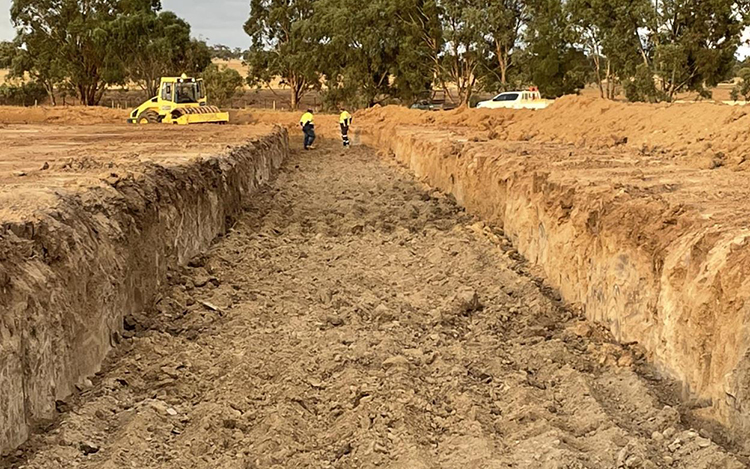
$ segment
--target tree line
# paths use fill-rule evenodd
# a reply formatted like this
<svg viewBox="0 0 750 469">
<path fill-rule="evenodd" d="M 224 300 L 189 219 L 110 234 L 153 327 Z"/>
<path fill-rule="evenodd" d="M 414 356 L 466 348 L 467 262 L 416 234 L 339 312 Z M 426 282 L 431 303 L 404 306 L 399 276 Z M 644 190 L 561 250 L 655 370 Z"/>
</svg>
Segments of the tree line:
<svg viewBox="0 0 750 469">
<path fill-rule="evenodd" d="M 455 104 L 470 104 L 477 91 L 493 92 L 535 85 L 548 98 L 576 92 L 589 83 L 595 83 L 602 97 L 612 99 L 623 93 L 631 101 L 671 101 L 681 92 L 692 91 L 709 97 L 711 87 L 734 74 L 750 79 L 748 67 L 738 65 L 735 56 L 750 18 L 750 0 L 371 0 L 250 0 L 250 15 L 244 26 L 250 47 L 245 51 L 220 45 L 210 46 L 191 37 L 191 26 L 172 12 L 162 10 L 160 0 L 13 0 L 10 14 L 18 34 L 12 42 L 0 43 L 0 68 L 9 68 L 11 77 L 23 78 L 17 90 L 24 100 L 36 93 L 46 94 L 53 105 L 58 95 L 74 95 L 84 104 L 97 105 L 108 86 L 136 83 L 150 96 L 156 94 L 159 77 L 184 73 L 206 76 L 223 100 L 232 96 L 245 78 L 248 85 L 272 87 L 281 84 L 289 87 L 293 109 L 307 92 L 321 89 L 325 104 L 362 107 L 391 102 L 411 103 L 439 89 Z M 211 58 L 236 59 L 241 57 L 249 69 L 248 77 L 240 77 L 236 71 L 211 65 Z M 750 94 L 750 84 L 735 90 L 737 97 Z"/>
<path fill-rule="evenodd" d="M 162 11 L 160 0 L 14 0 L 11 7 L 11 19 L 18 33 L 13 41 L 0 43 L 0 68 L 8 68 L 10 79 L 17 78 L 18 84 L 0 89 L 0 96 L 14 92 L 21 104 L 28 104 L 27 99 L 47 96 L 53 106 L 59 95 L 76 97 L 84 105 L 98 105 L 106 89 L 114 85 L 137 84 L 148 97 L 156 96 L 161 76 L 175 76 L 184 73 L 193 75 L 206 74 L 206 79 L 241 86 L 243 79 L 237 71 L 215 67 L 210 60 L 219 54 L 237 55 L 238 51 L 221 46 L 209 46 L 204 42 L 192 38 L 190 25 L 171 11 Z"/>
<path fill-rule="evenodd" d="M 279 77 L 290 89 L 293 108 L 308 91 L 322 88 L 328 104 L 346 102 L 357 107 L 396 100 L 409 102 L 434 90 L 442 90 L 457 104 L 469 104 L 476 90 L 497 91 L 534 85 L 548 98 L 578 91 L 588 83 L 595 83 L 602 97 L 612 99 L 622 93 L 631 101 L 672 101 L 679 92 L 692 91 L 708 97 L 710 88 L 732 75 L 743 30 L 748 24 L 749 0 L 372 0 L 251 0 L 251 14 L 244 27 L 252 42 L 245 55 L 251 84 L 266 86 Z"/>
</svg>

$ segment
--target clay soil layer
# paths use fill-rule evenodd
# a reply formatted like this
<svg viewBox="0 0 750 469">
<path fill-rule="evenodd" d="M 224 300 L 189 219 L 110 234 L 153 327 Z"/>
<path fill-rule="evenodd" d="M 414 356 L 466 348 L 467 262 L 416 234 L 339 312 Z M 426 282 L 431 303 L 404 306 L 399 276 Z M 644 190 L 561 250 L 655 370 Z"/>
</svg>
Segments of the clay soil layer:
<svg viewBox="0 0 750 469">
<path fill-rule="evenodd" d="M 418 183 L 406 171 L 362 146 L 345 151 L 330 143 L 313 152 L 294 152 L 272 184 L 261 190 L 227 234 L 205 254 L 193 258 L 185 268 L 173 268 L 155 306 L 125 316 L 125 338 L 95 377 L 70 399 L 58 403 L 60 416 L 5 462 L 11 467 L 46 468 L 404 468 L 738 468 L 746 467 L 742 459 L 713 442 L 709 433 L 685 427 L 675 401 L 664 400 L 638 349 L 615 345 L 611 335 L 562 305 L 558 295 L 533 274 L 502 232 L 467 214 L 453 199 Z"/>
<path fill-rule="evenodd" d="M 738 125 L 749 123 L 745 110 L 721 106 L 631 106 L 600 101 L 563 98 L 545 111 L 520 113 L 459 110 L 451 113 L 416 113 L 396 108 L 373 109 L 357 115 L 362 140 L 386 152 L 414 171 L 421 180 L 457 198 L 470 212 L 502 228 L 519 252 L 542 271 L 544 276 L 569 304 L 580 305 L 589 319 L 606 326 L 621 343 L 636 343 L 662 372 L 679 380 L 694 417 L 718 420 L 730 428 L 738 442 L 746 444 L 750 423 L 750 333 L 749 299 L 750 221 L 746 208 L 750 187 L 744 171 L 747 148 L 734 145 L 748 136 Z M 705 112 L 705 119 L 690 112 Z"/>
<path fill-rule="evenodd" d="M 83 126 L 59 127 L 44 125 L 19 127 L 11 125 L 0 128 L 3 155 L 0 164 L 0 453 L 22 444 L 31 431 L 50 422 L 62 409 L 60 402 L 87 384 L 108 352 L 122 341 L 123 317 L 155 305 L 169 268 L 183 263 L 208 246 L 242 210 L 243 204 L 268 179 L 288 153 L 286 130 L 267 126 L 178 128 L 174 127 Z"/>
</svg>

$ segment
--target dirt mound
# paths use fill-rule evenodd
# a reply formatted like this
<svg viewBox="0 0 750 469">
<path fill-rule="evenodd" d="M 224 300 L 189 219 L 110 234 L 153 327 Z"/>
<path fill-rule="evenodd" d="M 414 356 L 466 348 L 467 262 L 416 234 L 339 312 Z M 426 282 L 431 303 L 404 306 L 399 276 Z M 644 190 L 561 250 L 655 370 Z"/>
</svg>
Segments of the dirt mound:
<svg viewBox="0 0 750 469">
<path fill-rule="evenodd" d="M 0 106 L 0 124 L 94 124 L 117 123 L 125 123 L 128 116 L 128 111 L 101 107 L 85 107 L 81 106 L 51 107 L 42 106 L 36 107 L 26 107 Z"/>
<path fill-rule="evenodd" d="M 446 112 L 416 111 L 394 106 L 369 109 L 356 114 L 358 121 L 374 124 L 387 120 L 390 125 L 433 125 L 437 127 L 469 127 L 480 133 L 470 138 L 549 142 L 571 144 L 581 148 L 606 148 L 625 146 L 644 153 L 679 159 L 688 165 L 701 169 L 712 169 L 723 166 L 743 170 L 750 167 L 746 162 L 750 155 L 750 109 L 706 103 L 676 104 L 635 104 L 615 102 L 589 97 L 568 96 L 560 99 L 547 109 L 538 111 L 458 109 Z"/>
<path fill-rule="evenodd" d="M 290 139 L 302 135 L 300 128 L 299 121 L 303 111 L 296 112 L 261 110 L 244 109 L 230 111 L 230 122 L 233 124 L 265 124 L 280 125 L 286 128 L 290 131 Z M 339 116 L 332 114 L 316 113 L 314 117 L 316 135 L 335 138 L 339 137 Z"/>
<path fill-rule="evenodd" d="M 496 129 L 498 134 L 510 140 L 536 140 L 575 144 L 576 146 L 597 148 L 624 145 L 646 153 L 658 153 L 679 158 L 692 166 L 708 169 L 724 165 L 745 169 L 745 157 L 750 140 L 750 110 L 740 107 L 734 107 L 705 103 L 655 105 L 619 103 L 593 98 L 566 97 L 559 100 L 550 108 L 538 113 L 528 113 L 515 119 L 507 128 Z"/>
<path fill-rule="evenodd" d="M 270 126 L 173 126 L 163 125 L 146 127 L 121 124 L 90 125 L 10 124 L 0 125 L 0 141 L 4 145 L 0 165 L 0 221 L 24 219 L 37 209 L 47 207 L 54 203 L 57 191 L 83 191 L 95 186 L 108 185 L 107 180 L 127 170 L 139 173 L 148 164 L 154 163 L 162 165 L 184 163 L 193 158 L 224 154 L 230 146 L 241 146 L 250 139 L 266 135 L 274 129 Z"/>
</svg>

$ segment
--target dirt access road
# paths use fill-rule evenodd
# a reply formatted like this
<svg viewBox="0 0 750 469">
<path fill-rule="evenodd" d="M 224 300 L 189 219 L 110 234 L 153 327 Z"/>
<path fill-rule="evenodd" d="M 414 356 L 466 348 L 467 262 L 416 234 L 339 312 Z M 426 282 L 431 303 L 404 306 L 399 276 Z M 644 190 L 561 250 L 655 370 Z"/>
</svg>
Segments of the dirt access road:
<svg viewBox="0 0 750 469">
<path fill-rule="evenodd" d="M 172 283 L 155 310 L 125 320 L 126 338 L 98 376 L 68 402 L 58 402 L 60 417 L 4 462 L 5 467 L 46 468 L 442 468 L 743 468 L 746 464 L 711 441 L 705 431 L 694 431 L 680 423 L 679 410 L 664 404 L 642 373 L 639 352 L 611 344 L 607 335 L 558 303 L 556 295 L 528 272 L 522 260 L 499 233 L 469 217 L 449 199 L 417 183 L 404 171 L 363 146 L 345 151 L 325 142 L 321 150 L 294 153 L 275 181 L 250 203 L 247 214 L 205 255 L 170 277 Z"/>
</svg>

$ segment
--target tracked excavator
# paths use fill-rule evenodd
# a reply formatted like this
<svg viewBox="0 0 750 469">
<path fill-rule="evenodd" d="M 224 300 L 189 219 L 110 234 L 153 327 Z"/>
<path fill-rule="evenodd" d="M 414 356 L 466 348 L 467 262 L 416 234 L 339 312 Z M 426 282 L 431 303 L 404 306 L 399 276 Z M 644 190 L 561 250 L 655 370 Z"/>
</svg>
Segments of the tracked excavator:
<svg viewBox="0 0 750 469">
<path fill-rule="evenodd" d="M 218 107 L 207 105 L 206 90 L 202 79 L 189 77 L 184 74 L 180 77 L 162 77 L 160 81 L 159 94 L 145 102 L 131 112 L 128 123 L 141 124 L 148 124 L 165 123 L 182 125 L 208 123 L 225 124 L 229 122 L 229 116 L 227 112 L 222 112 Z"/>
</svg>

